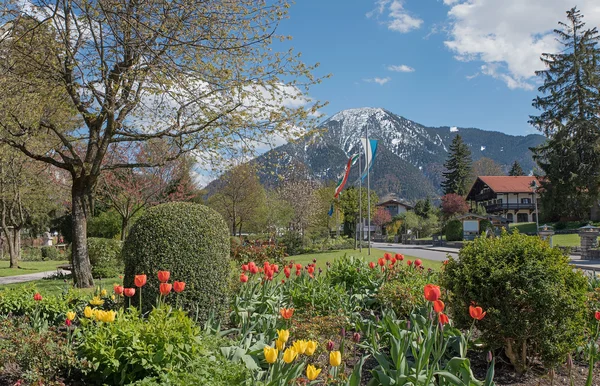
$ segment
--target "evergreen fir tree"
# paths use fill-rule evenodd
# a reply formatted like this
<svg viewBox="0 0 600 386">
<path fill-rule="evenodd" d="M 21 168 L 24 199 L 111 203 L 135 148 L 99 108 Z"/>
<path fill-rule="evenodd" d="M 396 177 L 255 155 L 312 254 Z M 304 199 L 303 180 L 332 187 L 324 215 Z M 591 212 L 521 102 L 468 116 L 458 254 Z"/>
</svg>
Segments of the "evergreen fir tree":
<svg viewBox="0 0 600 386">
<path fill-rule="evenodd" d="M 467 145 L 462 140 L 461 135 L 456 135 L 450 146 L 450 153 L 448 158 L 444 165 L 446 170 L 443 174 L 444 180 L 442 183 L 442 187 L 445 194 L 455 193 L 464 196 L 467 194 L 471 183 L 471 174 L 472 164 L 471 153 Z"/>
<path fill-rule="evenodd" d="M 600 36 L 596 28 L 586 29 L 582 14 L 575 7 L 567 12 L 568 23 L 559 22 L 560 28 L 554 31 L 563 47 L 558 54 L 543 54 L 541 59 L 546 66 L 545 70 L 536 72 L 545 82 L 538 90 L 542 95 L 534 99 L 533 106 L 543 112 L 538 116 L 531 116 L 530 123 L 544 133 L 549 139 L 542 145 L 533 149 L 535 159 L 545 175 L 543 183 L 542 205 L 548 216 L 556 218 L 560 217 L 585 216 L 594 200 L 598 197 L 600 178 L 600 155 L 597 150 L 600 137 L 600 120 L 598 116 L 600 109 L 600 49 L 598 45 Z"/>
<path fill-rule="evenodd" d="M 525 176 L 525 174 L 520 164 L 515 160 L 509 172 L 509 176 Z"/>
</svg>

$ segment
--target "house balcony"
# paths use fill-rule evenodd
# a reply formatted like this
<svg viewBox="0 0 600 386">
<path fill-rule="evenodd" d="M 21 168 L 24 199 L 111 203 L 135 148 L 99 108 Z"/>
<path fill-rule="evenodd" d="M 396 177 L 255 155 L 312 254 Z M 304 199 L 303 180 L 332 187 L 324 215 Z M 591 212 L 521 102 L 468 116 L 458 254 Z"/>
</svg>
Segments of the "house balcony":
<svg viewBox="0 0 600 386">
<path fill-rule="evenodd" d="M 485 201 L 493 199 L 494 199 L 498 196 L 492 191 L 488 190 L 488 191 L 478 194 L 473 197 L 473 201 L 478 202 Z"/>
<path fill-rule="evenodd" d="M 520 210 L 535 210 L 535 203 L 499 203 L 497 204 L 492 204 L 484 206 L 488 213 L 493 213 L 511 210 L 517 211 Z"/>
</svg>

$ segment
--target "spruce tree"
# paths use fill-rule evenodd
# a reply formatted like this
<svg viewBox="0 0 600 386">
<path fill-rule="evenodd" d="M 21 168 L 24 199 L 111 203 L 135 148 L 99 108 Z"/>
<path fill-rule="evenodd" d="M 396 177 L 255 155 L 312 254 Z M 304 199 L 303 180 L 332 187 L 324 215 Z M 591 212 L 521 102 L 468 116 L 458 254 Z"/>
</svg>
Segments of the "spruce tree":
<svg viewBox="0 0 600 386">
<path fill-rule="evenodd" d="M 509 172 L 509 176 L 525 176 L 525 174 L 520 164 L 515 160 Z"/>
<path fill-rule="evenodd" d="M 543 182 L 542 204 L 546 214 L 554 218 L 575 216 L 582 217 L 587 214 L 592 203 L 598 196 L 599 188 L 600 155 L 597 150 L 600 138 L 600 120 L 598 116 L 600 109 L 600 49 L 598 45 L 600 36 L 596 28 L 586 28 L 579 10 L 573 8 L 567 12 L 568 23 L 559 22 L 560 28 L 554 31 L 562 48 L 557 54 L 544 53 L 541 58 L 547 69 L 535 73 L 543 79 L 544 83 L 538 90 L 542 95 L 534 99 L 533 106 L 543 112 L 538 116 L 531 116 L 530 123 L 544 133 L 548 138 L 544 144 L 533 149 L 535 159 L 545 175 Z"/>
<path fill-rule="evenodd" d="M 449 156 L 444 165 L 446 170 L 443 174 L 444 180 L 442 183 L 442 187 L 445 194 L 455 193 L 464 196 L 467 194 L 471 183 L 471 174 L 472 164 L 471 153 L 468 147 L 463 141 L 461 135 L 456 135 L 450 146 Z"/>
</svg>

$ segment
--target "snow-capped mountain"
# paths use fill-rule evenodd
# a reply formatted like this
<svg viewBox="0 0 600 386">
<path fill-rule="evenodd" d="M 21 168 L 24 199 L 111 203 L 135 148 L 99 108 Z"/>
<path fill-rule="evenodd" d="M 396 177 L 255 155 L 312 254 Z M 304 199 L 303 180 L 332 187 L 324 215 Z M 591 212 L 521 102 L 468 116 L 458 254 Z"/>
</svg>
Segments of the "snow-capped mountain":
<svg viewBox="0 0 600 386">
<path fill-rule="evenodd" d="M 532 169 L 534 164 L 529 148 L 541 144 L 545 138 L 540 135 L 513 136 L 502 133 L 471 128 L 449 127 L 427 127 L 380 108 L 358 108 L 340 111 L 320 124 L 315 133 L 308 135 L 296 142 L 283 145 L 264 154 L 255 160 L 261 167 L 261 180 L 268 185 L 275 186 L 283 179 L 295 177 L 316 179 L 324 181 L 337 181 L 349 156 L 359 151 L 361 137 L 365 136 L 367 131 L 370 138 L 379 140 L 378 151 L 372 170 L 371 184 L 380 196 L 389 193 L 395 193 L 408 200 L 414 200 L 428 196 L 438 197 L 444 162 L 452 139 L 459 133 L 470 147 L 474 161 L 485 156 L 508 168 L 516 159 L 526 171 Z M 355 166 L 349 181 L 358 179 L 358 172 Z"/>
</svg>

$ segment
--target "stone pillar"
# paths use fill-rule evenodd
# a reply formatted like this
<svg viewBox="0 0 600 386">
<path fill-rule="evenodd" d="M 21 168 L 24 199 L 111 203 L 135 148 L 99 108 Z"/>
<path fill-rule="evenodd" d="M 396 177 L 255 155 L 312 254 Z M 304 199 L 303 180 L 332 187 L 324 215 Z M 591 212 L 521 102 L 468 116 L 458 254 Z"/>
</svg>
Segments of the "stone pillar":
<svg viewBox="0 0 600 386">
<path fill-rule="evenodd" d="M 593 259 L 599 254 L 593 254 L 592 250 L 597 247 L 597 239 L 600 234 L 600 228 L 594 227 L 588 225 L 579 229 L 579 233 L 581 246 L 581 258 L 585 260 Z"/>
<path fill-rule="evenodd" d="M 552 237 L 555 233 L 555 231 L 551 227 L 547 225 L 542 225 L 538 230 L 538 235 L 543 239 L 541 240 L 545 240 L 549 242 L 550 246 L 554 246 L 552 244 Z"/>
</svg>

